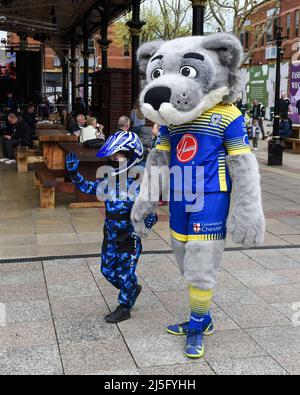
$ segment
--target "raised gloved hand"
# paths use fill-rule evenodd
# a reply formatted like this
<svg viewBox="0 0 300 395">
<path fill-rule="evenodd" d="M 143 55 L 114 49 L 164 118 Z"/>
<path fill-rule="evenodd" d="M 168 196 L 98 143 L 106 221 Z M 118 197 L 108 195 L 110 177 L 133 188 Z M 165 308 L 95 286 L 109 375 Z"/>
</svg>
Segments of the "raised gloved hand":
<svg viewBox="0 0 300 395">
<path fill-rule="evenodd" d="M 145 222 L 145 225 L 148 230 L 151 230 L 154 225 L 158 222 L 158 217 L 156 213 L 155 214 L 151 214 L 147 216 L 144 222 Z"/>
<path fill-rule="evenodd" d="M 75 153 L 71 153 L 66 156 L 66 167 L 69 172 L 74 173 L 78 171 L 79 166 L 80 162 L 78 158 Z"/>
</svg>

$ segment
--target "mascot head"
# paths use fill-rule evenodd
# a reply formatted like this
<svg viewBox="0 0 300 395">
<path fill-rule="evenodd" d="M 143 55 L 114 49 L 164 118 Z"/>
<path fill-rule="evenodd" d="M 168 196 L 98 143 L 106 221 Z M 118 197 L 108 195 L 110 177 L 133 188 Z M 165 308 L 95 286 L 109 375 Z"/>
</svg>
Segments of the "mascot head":
<svg viewBox="0 0 300 395">
<path fill-rule="evenodd" d="M 206 36 L 185 37 L 169 41 L 155 41 L 142 45 L 138 52 L 138 60 L 144 87 L 140 98 L 142 111 L 147 118 L 162 125 L 178 125 L 195 120 L 204 112 L 222 102 L 232 102 L 236 97 L 239 85 L 239 69 L 242 57 L 242 48 L 238 39 L 234 35 L 223 33 Z"/>
</svg>

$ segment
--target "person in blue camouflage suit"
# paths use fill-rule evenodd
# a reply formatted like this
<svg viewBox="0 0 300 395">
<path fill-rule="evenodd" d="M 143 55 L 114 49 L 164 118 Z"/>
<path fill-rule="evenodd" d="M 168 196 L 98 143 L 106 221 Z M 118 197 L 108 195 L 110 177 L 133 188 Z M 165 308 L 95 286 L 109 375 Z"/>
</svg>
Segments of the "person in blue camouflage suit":
<svg viewBox="0 0 300 395">
<path fill-rule="evenodd" d="M 134 202 L 139 193 L 139 184 L 136 178 L 128 176 L 128 171 L 143 160 L 143 147 L 138 137 L 133 133 L 124 131 L 111 136 L 96 156 L 103 158 L 110 158 L 108 164 L 111 170 L 111 174 L 94 182 L 87 181 L 78 172 L 80 162 L 75 154 L 69 154 L 66 159 L 67 168 L 70 173 L 71 180 L 81 192 L 98 196 L 98 200 L 105 200 L 106 212 L 101 258 L 101 271 L 105 278 L 116 288 L 120 290 L 118 301 L 119 305 L 116 311 L 105 317 L 106 321 L 112 323 L 117 323 L 131 318 L 130 312 L 142 290 L 142 286 L 138 284 L 138 279 L 136 273 L 139 258 L 142 252 L 142 245 L 141 240 L 136 234 L 130 218 Z M 157 216 L 155 212 L 145 219 L 146 228 L 151 229 L 157 221 Z M 121 182 L 120 177 L 125 174 L 126 182 Z M 109 184 L 109 177 L 114 177 L 113 184 Z"/>
</svg>

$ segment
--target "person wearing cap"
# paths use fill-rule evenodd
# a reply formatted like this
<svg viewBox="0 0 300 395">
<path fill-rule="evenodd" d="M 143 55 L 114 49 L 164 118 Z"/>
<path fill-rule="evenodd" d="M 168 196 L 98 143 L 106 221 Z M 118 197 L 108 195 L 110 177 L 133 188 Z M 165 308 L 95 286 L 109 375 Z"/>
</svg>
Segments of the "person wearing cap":
<svg viewBox="0 0 300 395">
<path fill-rule="evenodd" d="M 108 158 L 108 167 L 100 168 L 104 177 L 100 176 L 96 182 L 87 181 L 78 173 L 79 161 L 75 154 L 69 154 L 66 159 L 66 165 L 72 181 L 80 191 L 84 193 L 97 195 L 99 200 L 105 201 L 106 213 L 101 259 L 101 271 L 105 278 L 116 288 L 120 291 L 118 299 L 119 305 L 115 311 L 104 318 L 109 323 L 118 323 L 131 318 L 131 312 L 142 290 L 142 286 L 138 282 L 136 271 L 137 266 L 142 250 L 141 238 L 137 236 L 131 221 L 131 213 L 134 202 L 139 192 L 139 184 L 137 174 L 143 173 L 143 168 L 139 165 L 143 159 L 143 146 L 137 135 L 126 130 L 122 130 L 111 136 L 104 144 L 98 153 L 98 158 Z M 157 216 L 155 212 L 147 217 L 144 222 L 145 230 L 150 229 L 157 223 Z"/>
</svg>

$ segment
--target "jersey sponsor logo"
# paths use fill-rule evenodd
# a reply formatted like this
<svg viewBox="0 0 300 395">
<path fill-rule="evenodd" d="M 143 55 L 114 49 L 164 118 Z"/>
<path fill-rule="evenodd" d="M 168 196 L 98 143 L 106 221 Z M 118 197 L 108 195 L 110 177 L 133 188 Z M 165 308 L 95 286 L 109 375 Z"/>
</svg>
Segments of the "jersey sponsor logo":
<svg viewBox="0 0 300 395">
<path fill-rule="evenodd" d="M 201 224 L 200 223 L 196 223 L 193 225 L 193 229 L 195 233 L 200 233 L 201 231 Z"/>
<path fill-rule="evenodd" d="M 213 114 L 211 118 L 210 124 L 214 126 L 219 126 L 222 120 L 222 115 L 218 114 Z"/>
<path fill-rule="evenodd" d="M 249 146 L 250 142 L 249 144 L 249 138 L 247 134 L 246 134 L 243 139 L 243 143 L 245 146 Z"/>
<path fill-rule="evenodd" d="M 194 159 L 197 154 L 198 150 L 198 143 L 196 139 L 193 135 L 188 134 L 183 136 L 177 147 L 177 156 L 178 160 L 182 163 L 186 163 Z"/>
</svg>

